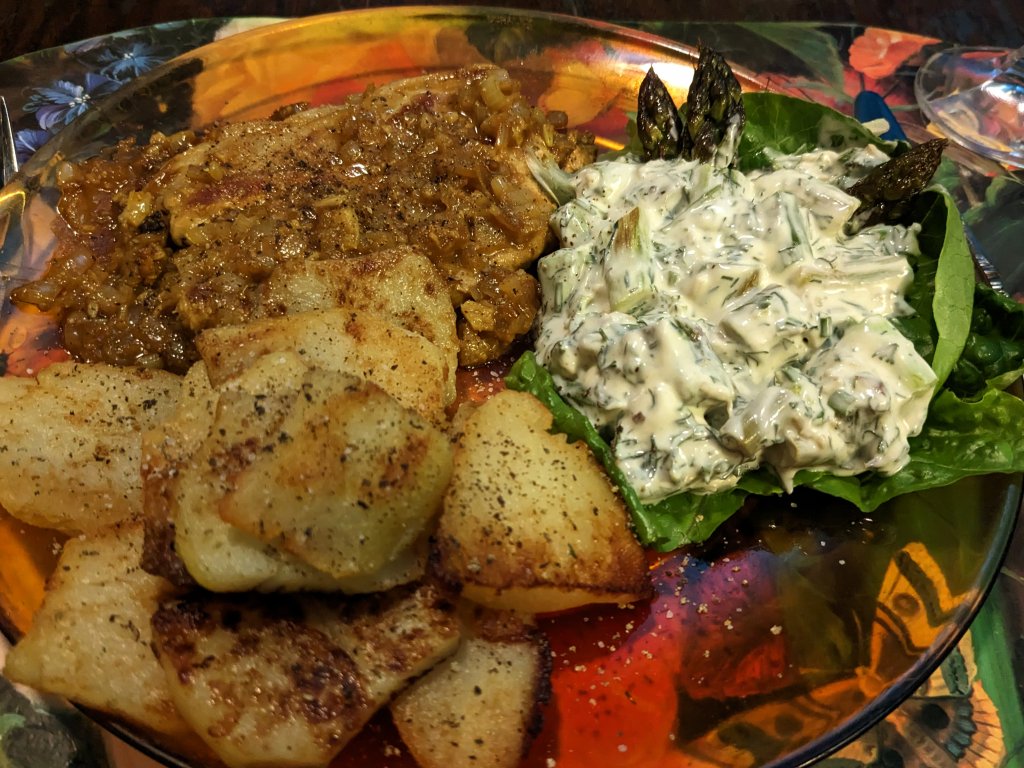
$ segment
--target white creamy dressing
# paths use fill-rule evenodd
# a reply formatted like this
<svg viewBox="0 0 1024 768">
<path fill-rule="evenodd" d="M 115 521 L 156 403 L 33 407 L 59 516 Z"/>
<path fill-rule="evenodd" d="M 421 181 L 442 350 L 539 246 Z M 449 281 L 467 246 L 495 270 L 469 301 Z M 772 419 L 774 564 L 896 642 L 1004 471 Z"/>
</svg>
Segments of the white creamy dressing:
<svg viewBox="0 0 1024 768">
<path fill-rule="evenodd" d="M 562 248 L 539 261 L 542 303 L 536 352 L 564 396 L 600 428 L 610 430 L 617 461 L 642 499 L 651 501 L 679 491 L 713 492 L 733 486 L 743 473 L 760 465 L 771 466 L 787 486 L 799 468 L 823 469 L 836 474 L 854 474 L 871 469 L 890 475 L 908 462 L 908 438 L 921 431 L 935 380 L 932 370 L 888 319 L 911 312 L 902 297 L 913 276 L 905 254 L 917 252 L 917 227 L 879 225 L 845 236 L 844 229 L 859 203 L 842 189 L 853 176 L 887 159 L 874 148 L 838 153 L 826 150 L 776 158 L 773 169 L 748 173 L 681 160 L 640 163 L 631 159 L 601 162 L 583 169 L 572 178 L 577 196 L 552 216 Z"/>
</svg>

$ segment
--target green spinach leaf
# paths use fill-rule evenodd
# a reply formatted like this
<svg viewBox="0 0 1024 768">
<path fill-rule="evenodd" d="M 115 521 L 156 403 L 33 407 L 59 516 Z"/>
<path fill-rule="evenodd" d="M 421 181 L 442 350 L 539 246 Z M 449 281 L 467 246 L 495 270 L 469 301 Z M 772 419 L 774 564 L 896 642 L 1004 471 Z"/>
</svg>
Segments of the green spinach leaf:
<svg viewBox="0 0 1024 768">
<path fill-rule="evenodd" d="M 945 389 L 933 400 L 923 431 L 911 440 L 910 462 L 900 472 L 888 477 L 873 475 L 842 477 L 816 472 L 798 472 L 797 483 L 850 501 L 866 512 L 872 511 L 885 501 L 910 492 L 947 485 L 964 477 L 982 474 L 1024 471 L 1024 433 L 1018 426 L 1024 419 L 1024 401 L 1006 391 L 990 388 L 977 400 L 966 400 Z"/>
<path fill-rule="evenodd" d="M 821 147 L 838 151 L 871 144 L 891 153 L 898 145 L 881 139 L 858 121 L 820 104 L 774 93 L 763 92 L 744 94 L 744 106 L 747 122 L 738 147 L 738 163 L 740 170 L 747 171 L 767 166 L 771 159 L 771 151 L 792 154 Z"/>
<path fill-rule="evenodd" d="M 975 285 L 974 306 L 969 334 L 962 354 L 955 364 L 947 383 L 948 389 L 962 396 L 975 396 L 987 386 L 1003 389 L 1024 374 L 1024 305 L 982 283 Z"/>
</svg>

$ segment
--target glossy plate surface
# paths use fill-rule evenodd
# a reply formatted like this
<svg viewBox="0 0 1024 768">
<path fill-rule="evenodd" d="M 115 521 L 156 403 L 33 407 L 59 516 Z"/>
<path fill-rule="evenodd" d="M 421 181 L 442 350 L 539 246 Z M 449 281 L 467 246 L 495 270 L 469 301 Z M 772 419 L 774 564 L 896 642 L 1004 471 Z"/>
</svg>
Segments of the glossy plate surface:
<svg viewBox="0 0 1024 768">
<path fill-rule="evenodd" d="M 888 713 L 924 679 L 966 628 L 999 566 L 1021 500 L 1019 477 L 999 476 L 968 479 L 950 488 L 904 497 L 867 516 L 834 499 L 807 493 L 753 504 L 704 546 L 650 560 L 659 595 L 647 605 L 589 610 L 566 619 L 543 620 L 553 648 L 553 692 L 544 729 L 524 764 L 533 768 L 799 765 L 834 750 Z M 689 85 L 696 57 L 691 49 L 629 30 L 565 17 L 467 8 L 431 7 L 348 12 L 293 21 L 229 38 L 173 61 L 134 82 L 76 122 L 32 158 L 23 179 L 0 194 L 0 207 L 19 217 L 2 248 L 4 269 L 17 282 L 39 274 L 52 249 L 56 174 L 62 162 L 88 156 L 122 138 L 255 117 L 292 102 L 333 103 L 374 83 L 488 60 L 507 68 L 539 107 L 567 112 L 572 125 L 587 127 L 609 148 L 622 141 L 639 82 L 652 63 L 678 100 Z M 2 517 L 0 521 L 0 612 L 6 631 L 15 638 L 28 628 L 54 560 L 54 536 Z M 26 374 L 61 356 L 49 321 L 5 306 L 0 334 L 9 373 Z M 340 766 L 405 766 L 413 761 L 387 751 L 399 741 L 381 717 L 338 760 Z M 158 746 L 136 735 L 135 743 L 169 765 L 184 765 L 170 744 Z M 739 72 L 744 88 L 759 88 L 756 76 Z"/>
</svg>

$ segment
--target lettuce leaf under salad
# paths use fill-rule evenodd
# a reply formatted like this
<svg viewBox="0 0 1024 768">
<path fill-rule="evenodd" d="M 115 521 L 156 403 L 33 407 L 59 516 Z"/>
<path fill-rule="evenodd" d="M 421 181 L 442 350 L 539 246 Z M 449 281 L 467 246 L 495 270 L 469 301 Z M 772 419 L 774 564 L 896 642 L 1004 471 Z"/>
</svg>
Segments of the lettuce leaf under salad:
<svg viewBox="0 0 1024 768">
<path fill-rule="evenodd" d="M 1024 373 L 1024 306 L 976 281 L 974 265 L 955 203 L 945 190 L 935 186 L 918 195 L 909 220 L 920 222 L 920 254 L 911 258 L 915 279 L 905 297 L 915 314 L 893 320 L 935 372 L 938 380 L 922 432 L 910 440 L 910 461 L 903 469 L 890 477 L 870 472 L 854 476 L 838 476 L 819 471 L 799 470 L 793 484 L 845 499 L 866 513 L 901 494 L 947 485 L 970 475 L 1024 471 L 1024 401 L 1003 389 Z M 643 544 L 664 551 L 705 540 L 753 495 L 783 494 L 782 484 L 770 470 L 761 469 L 742 475 L 736 486 L 716 494 L 681 492 L 653 503 L 643 503 L 616 464 L 612 448 L 584 415 L 561 398 L 550 375 L 529 351 L 517 361 L 506 380 L 508 387 L 533 393 L 553 412 L 553 430 L 586 443 L 618 486 L 633 517 L 636 532 Z M 742 96 L 747 121 L 737 148 L 736 165 L 743 171 L 765 166 L 776 153 L 792 154 L 820 147 L 841 150 L 873 143 L 891 156 L 906 150 L 906 146 L 883 141 L 858 121 L 824 106 L 778 94 L 754 93 Z"/>
</svg>

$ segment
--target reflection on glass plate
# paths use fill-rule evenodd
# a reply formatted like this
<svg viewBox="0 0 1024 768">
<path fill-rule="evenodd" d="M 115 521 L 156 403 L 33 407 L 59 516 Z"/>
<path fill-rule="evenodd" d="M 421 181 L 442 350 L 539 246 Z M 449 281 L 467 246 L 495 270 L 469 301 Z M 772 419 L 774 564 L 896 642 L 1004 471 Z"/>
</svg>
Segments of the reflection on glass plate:
<svg viewBox="0 0 1024 768">
<path fill-rule="evenodd" d="M 753 503 L 705 546 L 650 559 L 658 594 L 650 603 L 624 608 L 599 608 L 541 622 L 552 645 L 552 694 L 543 731 L 523 764 L 544 767 L 800 764 L 837 748 L 883 716 L 912 691 L 951 648 L 973 615 L 998 567 L 1018 508 L 1020 488 L 1016 477 L 970 478 L 950 488 L 902 497 L 867 517 L 842 502 L 809 493 Z M 293 21 L 233 37 L 184 56 L 128 86 L 66 130 L 32 159 L 22 183 L 5 191 L 6 206 L 23 211 L 20 230 L 3 245 L 3 264 L 16 282 L 38 274 L 52 250 L 56 174 L 62 162 L 91 155 L 120 139 L 267 115 L 276 107 L 295 102 L 326 103 L 400 77 L 489 60 L 508 69 L 532 101 L 544 109 L 566 111 L 572 124 L 594 131 L 603 147 L 619 147 L 641 77 L 652 63 L 677 97 L 687 90 L 696 56 L 685 47 L 608 25 L 548 15 L 470 9 L 420 8 L 345 13 Z M 15 638 L 27 629 L 54 561 L 52 535 L 0 517 L 0 608 L 6 631 Z M 5 307 L 0 333 L 9 372 L 26 373 L 61 355 L 49 320 Z M 344 752 L 338 766 L 384 765 L 386 749 L 398 739 L 381 717 Z M 136 734 L 136 744 L 170 765 L 182 765 L 173 744 L 157 745 Z M 755 76 L 738 73 L 745 88 L 759 88 Z M 391 754 L 386 765 L 413 765 Z"/>
<path fill-rule="evenodd" d="M 1024 165 L 1024 47 L 1017 50 L 986 48 L 956 48 L 936 53 L 919 69 L 915 79 L 915 92 L 920 108 L 939 131 L 973 151 L 1017 168 Z"/>
</svg>

